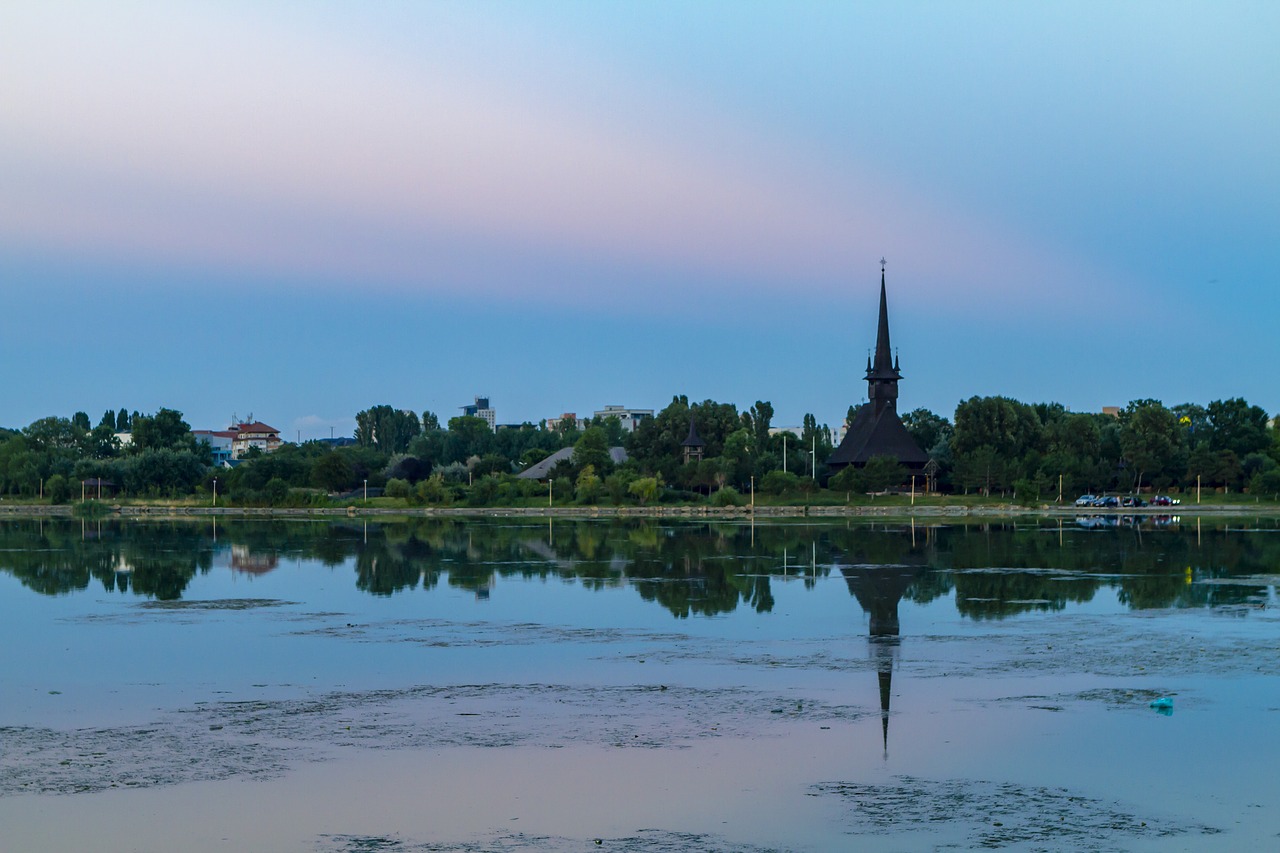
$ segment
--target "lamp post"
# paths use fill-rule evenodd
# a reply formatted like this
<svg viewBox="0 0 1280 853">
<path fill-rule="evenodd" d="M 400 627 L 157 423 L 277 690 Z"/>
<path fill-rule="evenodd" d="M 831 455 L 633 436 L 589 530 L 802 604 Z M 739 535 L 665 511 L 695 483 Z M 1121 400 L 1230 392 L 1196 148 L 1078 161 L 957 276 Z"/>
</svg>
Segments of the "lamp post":
<svg viewBox="0 0 1280 853">
<path fill-rule="evenodd" d="M 751 512 L 754 513 L 754 475 L 750 475 L 750 502 Z"/>
<path fill-rule="evenodd" d="M 217 479 L 215 476 L 213 479 L 213 493 L 212 504 L 215 508 L 217 504 L 217 494 L 218 496 L 217 487 Z"/>
<path fill-rule="evenodd" d="M 368 499 L 368 493 L 367 479 L 363 479 L 363 493 L 364 503 L 367 507 Z"/>
</svg>

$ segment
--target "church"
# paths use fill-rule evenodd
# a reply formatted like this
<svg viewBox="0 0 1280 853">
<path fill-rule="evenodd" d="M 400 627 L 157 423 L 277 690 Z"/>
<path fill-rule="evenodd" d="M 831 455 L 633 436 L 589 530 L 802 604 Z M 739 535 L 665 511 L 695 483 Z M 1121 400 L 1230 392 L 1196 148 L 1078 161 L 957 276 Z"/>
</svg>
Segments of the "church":
<svg viewBox="0 0 1280 853">
<path fill-rule="evenodd" d="M 868 357 L 866 376 L 868 384 L 868 401 L 859 408 L 839 446 L 828 459 L 828 465 L 834 473 L 849 466 L 862 467 L 874 456 L 894 456 L 912 474 L 921 474 L 929 458 L 927 453 L 919 448 L 902 423 L 897 411 L 898 383 L 902 377 L 897 359 L 893 357 L 890 340 L 883 261 L 875 357 Z"/>
</svg>

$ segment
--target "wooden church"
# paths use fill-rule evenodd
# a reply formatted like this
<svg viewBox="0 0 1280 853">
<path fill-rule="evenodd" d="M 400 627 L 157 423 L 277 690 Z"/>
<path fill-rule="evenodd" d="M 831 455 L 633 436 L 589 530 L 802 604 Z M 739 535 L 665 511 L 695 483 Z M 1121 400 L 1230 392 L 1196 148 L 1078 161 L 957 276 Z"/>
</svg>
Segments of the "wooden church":
<svg viewBox="0 0 1280 853">
<path fill-rule="evenodd" d="M 868 401 L 859 408 L 839 446 L 828 459 L 828 465 L 834 473 L 848 466 L 863 467 L 874 456 L 894 456 L 912 474 L 921 474 L 930 457 L 919 448 L 902 423 L 897 411 L 898 386 L 901 376 L 899 365 L 891 350 L 883 263 L 875 356 L 868 358 L 866 377 L 868 384 Z"/>
</svg>

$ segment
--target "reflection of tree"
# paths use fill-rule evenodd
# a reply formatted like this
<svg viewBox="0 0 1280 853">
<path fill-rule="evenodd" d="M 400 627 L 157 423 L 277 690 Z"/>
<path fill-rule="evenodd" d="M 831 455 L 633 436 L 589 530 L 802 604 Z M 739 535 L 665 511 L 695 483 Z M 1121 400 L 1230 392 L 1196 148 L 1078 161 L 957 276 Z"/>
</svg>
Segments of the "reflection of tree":
<svg viewBox="0 0 1280 853">
<path fill-rule="evenodd" d="M 485 594 L 498 578 L 562 578 L 594 590 L 629 586 L 678 617 L 724 614 L 744 605 L 762 613 L 774 608 L 771 576 L 801 572 L 810 587 L 835 566 L 850 580 L 846 569 L 908 567 L 912 575 L 899 597 L 922 604 L 955 592 L 958 611 L 970 618 L 998 618 L 1036 609 L 1051 610 L 1091 599 L 1106 585 L 1130 608 L 1198 607 L 1247 602 L 1264 588 L 1253 584 L 1192 584 L 1187 581 L 1273 573 L 1280 562 L 1280 535 L 1239 532 L 1218 521 L 1197 533 L 1193 524 L 1160 528 L 1132 524 L 1101 530 L 1020 523 L 877 524 L 780 520 L 767 523 L 601 519 L 443 519 L 300 521 L 249 518 L 112 520 L 18 519 L 0 520 L 0 568 L 37 593 L 56 595 L 84 589 L 97 580 L 105 589 L 167 599 L 181 597 L 194 575 L 211 570 L 214 554 L 229 549 L 263 567 L 277 560 L 316 560 L 333 567 L 351 565 L 357 589 L 379 596 L 434 586 L 447 576 L 449 585 Z M 877 603 L 864 592 L 858 599 L 871 614 Z"/>
</svg>

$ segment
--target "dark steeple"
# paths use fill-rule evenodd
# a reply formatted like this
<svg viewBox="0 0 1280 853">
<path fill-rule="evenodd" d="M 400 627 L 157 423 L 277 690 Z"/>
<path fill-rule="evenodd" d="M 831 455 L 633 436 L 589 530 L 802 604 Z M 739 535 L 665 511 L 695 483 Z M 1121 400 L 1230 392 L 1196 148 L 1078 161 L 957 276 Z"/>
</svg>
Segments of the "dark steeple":
<svg viewBox="0 0 1280 853">
<path fill-rule="evenodd" d="M 878 325 L 876 346 L 874 358 L 867 371 L 866 377 L 869 385 L 868 398 L 873 403 L 877 414 L 887 407 L 896 411 L 896 402 L 898 395 L 898 382 L 901 376 L 891 348 L 889 326 L 887 314 L 887 301 L 884 269 L 882 265 L 882 277 L 880 293 Z"/>
<path fill-rule="evenodd" d="M 875 455 L 893 456 L 912 473 L 920 473 L 929 457 L 920 449 L 902 424 L 897 414 L 898 384 L 901 377 L 898 361 L 891 345 L 888 318 L 884 263 L 883 259 L 876 347 L 867 364 L 868 402 L 859 409 L 852 422 L 848 424 L 844 439 L 828 460 L 828 466 L 836 471 L 848 465 L 863 466 Z"/>
<path fill-rule="evenodd" d="M 706 444 L 697 433 L 694 416 L 691 413 L 689 431 L 687 438 L 682 443 L 684 458 L 684 462 L 687 463 L 692 460 L 702 460 Z"/>
</svg>

